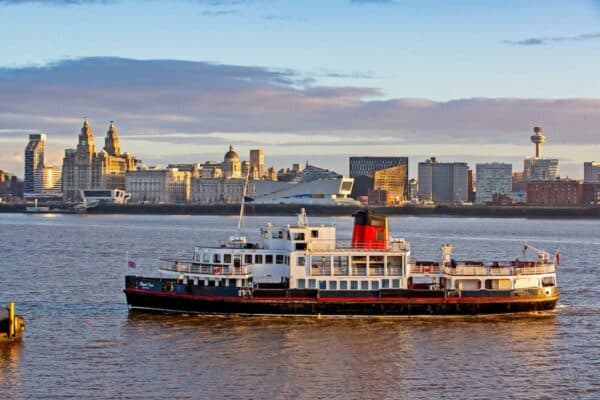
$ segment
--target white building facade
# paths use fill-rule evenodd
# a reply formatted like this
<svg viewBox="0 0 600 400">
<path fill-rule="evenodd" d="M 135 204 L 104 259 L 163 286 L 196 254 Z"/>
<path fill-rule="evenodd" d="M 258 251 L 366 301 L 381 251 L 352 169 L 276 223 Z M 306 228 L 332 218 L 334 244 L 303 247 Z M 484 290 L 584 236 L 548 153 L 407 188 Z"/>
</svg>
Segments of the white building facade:
<svg viewBox="0 0 600 400">
<path fill-rule="evenodd" d="M 175 168 L 145 168 L 134 171 L 126 172 L 126 191 L 131 194 L 131 202 L 164 203 L 188 203 L 190 199 L 190 182 L 191 173 L 187 171 L 180 171 Z"/>
</svg>

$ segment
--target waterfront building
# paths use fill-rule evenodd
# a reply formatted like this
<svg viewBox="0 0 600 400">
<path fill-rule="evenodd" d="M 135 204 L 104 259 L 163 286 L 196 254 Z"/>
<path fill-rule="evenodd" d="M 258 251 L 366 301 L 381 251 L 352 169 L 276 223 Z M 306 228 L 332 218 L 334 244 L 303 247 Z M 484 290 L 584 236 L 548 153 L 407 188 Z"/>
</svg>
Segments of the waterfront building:
<svg viewBox="0 0 600 400">
<path fill-rule="evenodd" d="M 373 185 L 371 190 L 370 188 L 368 194 L 373 190 L 378 190 L 386 192 L 386 204 L 400 204 L 406 201 L 408 197 L 407 192 L 408 185 L 407 181 L 408 177 L 408 165 L 397 165 L 397 166 L 376 170 L 373 175 Z"/>
<path fill-rule="evenodd" d="M 539 181 L 543 180 L 547 181 L 551 181 L 556 179 L 558 175 L 558 171 L 559 159 L 546 159 L 526 158 L 524 161 L 524 178 L 526 182 Z"/>
<path fill-rule="evenodd" d="M 176 163 L 174 164 L 169 164 L 167 165 L 167 169 L 171 169 L 175 168 L 179 171 L 189 172 L 192 178 L 197 178 L 201 176 L 202 171 L 203 167 L 202 164 L 198 163 Z"/>
<path fill-rule="evenodd" d="M 600 183 L 600 161 L 593 161 L 589 162 L 584 162 L 584 182 L 589 183 Z"/>
<path fill-rule="evenodd" d="M 309 165 L 289 181 L 277 181 L 261 180 L 251 181 L 248 188 L 248 196 L 252 198 L 254 203 L 260 204 L 339 205 L 358 205 L 359 203 L 349 197 L 352 191 L 354 179 L 345 177 L 333 171 Z"/>
<path fill-rule="evenodd" d="M 107 133 L 103 150 L 97 153 L 94 141 L 94 133 L 86 117 L 79 136 L 78 144 L 76 149 L 65 149 L 65 155 L 63 159 L 62 178 L 62 187 L 66 200 L 72 201 L 78 199 L 81 189 L 125 189 L 125 174 L 129 171 L 133 171 L 140 162 L 128 153 L 121 154 L 120 144 L 116 127 L 113 121 L 111 121 Z"/>
<path fill-rule="evenodd" d="M 34 183 L 34 176 L 36 172 L 44 167 L 44 158 L 46 138 L 46 134 L 29 134 L 29 141 L 25 149 L 24 156 L 25 161 L 24 166 L 24 188 L 25 192 L 35 192 Z"/>
<path fill-rule="evenodd" d="M 192 179 L 191 184 L 191 197 L 190 201 L 195 204 L 240 204 L 242 200 L 244 187 L 246 180 L 243 178 L 226 178 L 223 177 L 214 179 Z"/>
<path fill-rule="evenodd" d="M 37 194 L 58 194 L 62 192 L 62 173 L 61 168 L 56 167 L 52 166 L 44 166 L 41 168 L 36 170 L 34 176 L 34 192 Z"/>
<path fill-rule="evenodd" d="M 491 203 L 494 199 L 494 195 L 509 195 L 512 191 L 512 164 L 494 162 L 496 163 L 482 163 L 476 164 L 476 203 L 481 204 Z"/>
<path fill-rule="evenodd" d="M 302 172 L 303 168 L 303 166 L 299 163 L 294 163 L 291 169 L 289 168 L 284 168 L 280 169 L 277 173 L 277 181 L 286 182 L 288 182 L 294 179 L 298 174 Z"/>
<path fill-rule="evenodd" d="M 180 171 L 175 168 L 148 167 L 144 168 L 140 168 L 134 171 L 128 171 L 125 176 L 125 191 L 131 195 L 131 202 L 152 203 L 187 203 L 190 201 L 191 187 L 191 172 L 187 171 Z"/>
<path fill-rule="evenodd" d="M 419 196 L 419 181 L 413 178 L 409 180 L 409 196 L 411 201 L 414 201 L 418 200 Z"/>
<path fill-rule="evenodd" d="M 394 167 L 404 167 L 393 170 L 383 174 L 390 176 L 393 172 L 399 175 L 392 179 L 396 185 L 403 185 L 403 188 L 394 188 L 388 187 L 383 190 L 394 192 L 393 197 L 399 197 L 397 201 L 400 202 L 407 200 L 408 194 L 408 157 L 349 157 L 349 167 L 350 177 L 355 179 L 352 195 L 355 199 L 361 196 L 367 196 L 369 191 L 375 189 L 381 189 L 375 186 L 374 176 L 376 172 L 388 169 Z"/>
<path fill-rule="evenodd" d="M 433 201 L 438 203 L 451 202 L 466 202 L 469 200 L 468 193 L 468 167 L 466 163 L 462 162 L 438 162 L 436 158 L 432 157 L 424 162 L 419 162 L 418 167 L 419 194 L 420 200 L 429 201 Z"/>
<path fill-rule="evenodd" d="M 236 179 L 242 177 L 242 173 L 241 162 L 237 153 L 234 151 L 233 146 L 229 146 L 229 150 L 225 155 L 224 160 L 222 164 L 222 169 L 224 179 Z"/>
<path fill-rule="evenodd" d="M 0 197 L 5 201 L 9 199 L 19 198 L 23 198 L 23 193 L 24 185 L 23 181 L 20 181 L 16 175 L 12 173 L 6 171 L 0 170 Z"/>
<path fill-rule="evenodd" d="M 600 182 L 594 183 L 588 182 L 584 182 L 583 185 L 582 201 L 582 205 L 587 206 L 596 206 L 600 205 Z"/>
<path fill-rule="evenodd" d="M 537 206 L 577 206 L 582 204 L 583 186 L 581 181 L 569 179 L 558 179 L 551 181 L 543 181 L 529 182 L 527 186 L 527 204 Z"/>
</svg>

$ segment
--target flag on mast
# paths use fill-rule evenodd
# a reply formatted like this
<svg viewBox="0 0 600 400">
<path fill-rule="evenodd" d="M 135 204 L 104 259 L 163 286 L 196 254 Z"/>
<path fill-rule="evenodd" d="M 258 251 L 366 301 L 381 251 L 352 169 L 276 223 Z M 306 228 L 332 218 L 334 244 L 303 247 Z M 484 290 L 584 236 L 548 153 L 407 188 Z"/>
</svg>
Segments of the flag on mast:
<svg viewBox="0 0 600 400">
<path fill-rule="evenodd" d="M 558 248 L 555 254 L 555 258 L 556 266 L 560 266 L 560 248 Z"/>
</svg>

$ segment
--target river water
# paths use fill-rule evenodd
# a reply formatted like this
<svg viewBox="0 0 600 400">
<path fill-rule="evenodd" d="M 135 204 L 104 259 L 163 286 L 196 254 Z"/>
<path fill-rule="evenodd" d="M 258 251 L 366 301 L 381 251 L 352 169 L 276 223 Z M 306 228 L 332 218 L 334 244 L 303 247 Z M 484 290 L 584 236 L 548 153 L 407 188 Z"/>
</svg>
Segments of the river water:
<svg viewBox="0 0 600 400">
<path fill-rule="evenodd" d="M 129 273 L 154 274 L 157 259 L 174 255 L 189 256 L 194 244 L 216 245 L 233 234 L 236 218 L 197 216 L 55 215 L 0 214 L 0 304 L 15 300 L 18 313 L 25 317 L 27 329 L 22 344 L 0 345 L 0 398 L 15 399 L 59 398 L 222 399 L 363 399 L 500 398 L 515 399 L 600 398 L 600 221 L 422 217 L 391 218 L 392 236 L 404 236 L 411 242 L 414 259 L 438 259 L 439 244 L 453 242 L 459 259 L 522 259 L 522 245 L 526 243 L 552 252 L 560 245 L 559 287 L 562 295 L 556 311 L 540 314 L 474 317 L 351 318 L 231 317 L 129 313 L 122 290 L 128 254 L 135 256 L 139 267 Z M 256 238 L 259 225 L 294 223 L 293 217 L 248 217 L 245 222 L 248 237 Z M 351 237 L 352 218 L 311 218 L 310 223 L 335 223 L 340 238 Z"/>
</svg>

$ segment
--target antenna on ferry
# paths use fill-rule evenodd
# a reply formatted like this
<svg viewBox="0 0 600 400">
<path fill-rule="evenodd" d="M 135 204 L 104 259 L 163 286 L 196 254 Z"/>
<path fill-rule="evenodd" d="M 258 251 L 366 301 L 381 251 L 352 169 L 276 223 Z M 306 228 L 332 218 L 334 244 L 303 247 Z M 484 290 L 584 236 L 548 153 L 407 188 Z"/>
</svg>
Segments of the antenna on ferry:
<svg viewBox="0 0 600 400">
<path fill-rule="evenodd" d="M 241 232 L 243 220 L 244 211 L 246 198 L 248 182 L 249 178 L 249 172 L 247 172 L 245 179 L 242 196 L 242 200 L 241 204 L 239 217 L 237 231 L 240 236 L 242 232 Z"/>
<path fill-rule="evenodd" d="M 299 214 L 297 214 L 298 220 L 298 225 L 302 227 L 306 226 L 308 225 L 307 216 L 305 208 L 301 208 Z"/>
</svg>

